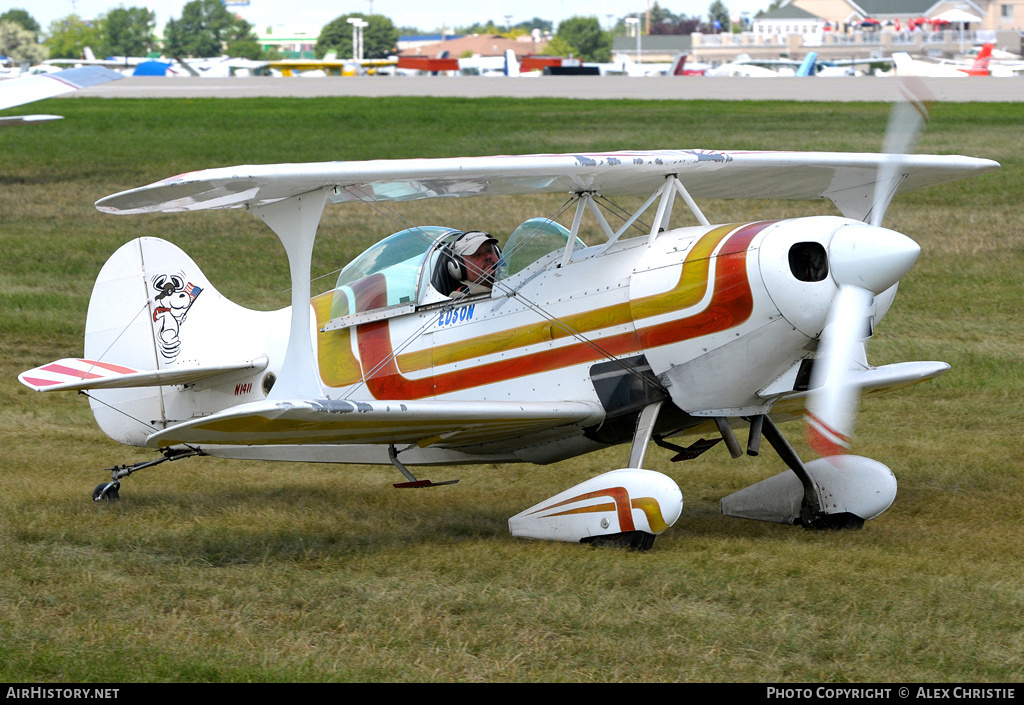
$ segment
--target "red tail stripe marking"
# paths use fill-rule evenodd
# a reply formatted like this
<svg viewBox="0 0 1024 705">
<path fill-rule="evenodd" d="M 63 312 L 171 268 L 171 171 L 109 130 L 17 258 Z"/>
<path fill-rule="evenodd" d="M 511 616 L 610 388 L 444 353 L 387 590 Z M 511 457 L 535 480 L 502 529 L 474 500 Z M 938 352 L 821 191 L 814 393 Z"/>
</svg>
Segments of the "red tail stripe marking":
<svg viewBox="0 0 1024 705">
<path fill-rule="evenodd" d="M 25 382 L 31 385 L 41 387 L 50 386 L 62 383 L 56 380 L 33 378 L 35 377 L 26 377 L 22 377 Z"/>
<path fill-rule="evenodd" d="M 105 362 L 81 359 L 80 361 L 94 367 L 98 367 L 103 369 L 122 374 L 130 374 L 138 372 L 139 370 Z"/>
<path fill-rule="evenodd" d="M 78 379 L 97 379 L 103 376 L 75 369 L 54 363 L 41 367 L 40 369 L 47 372 L 69 376 Z"/>
</svg>

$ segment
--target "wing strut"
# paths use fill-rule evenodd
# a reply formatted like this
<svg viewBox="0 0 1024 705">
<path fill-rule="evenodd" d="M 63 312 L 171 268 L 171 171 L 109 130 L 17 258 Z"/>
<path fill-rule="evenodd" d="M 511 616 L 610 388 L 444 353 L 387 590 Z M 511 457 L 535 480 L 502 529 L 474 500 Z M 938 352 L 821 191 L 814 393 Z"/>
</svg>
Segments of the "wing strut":
<svg viewBox="0 0 1024 705">
<path fill-rule="evenodd" d="M 317 229 L 327 200 L 328 189 L 320 189 L 265 205 L 258 206 L 252 209 L 277 235 L 285 248 L 288 259 L 291 279 L 291 320 L 288 344 L 278 380 L 268 395 L 268 399 L 315 398 L 320 396 L 321 388 L 317 377 L 311 331 L 311 274 L 312 252 Z"/>
<path fill-rule="evenodd" d="M 560 267 L 565 267 L 569 262 L 574 249 L 574 245 L 577 237 L 580 226 L 587 204 L 593 196 L 589 193 L 580 194 L 571 228 L 569 238 L 568 236 Z"/>
<path fill-rule="evenodd" d="M 676 195 L 681 196 L 696 219 L 701 225 L 710 226 L 710 222 L 701 210 L 676 174 L 668 174 L 663 182 L 616 232 L 612 233 L 610 227 L 594 203 L 592 194 L 581 195 L 580 199 L 586 199 L 608 239 L 601 249 L 599 255 L 608 250 L 647 210 L 655 201 L 660 199 L 657 212 L 650 229 L 649 240 L 653 241 L 661 230 L 668 229 L 672 211 L 672 206 Z"/>
<path fill-rule="evenodd" d="M 697 205 L 695 201 L 675 174 L 669 178 L 673 186 L 678 193 L 684 200 L 697 220 L 704 226 L 710 226 L 710 222 Z"/>
<path fill-rule="evenodd" d="M 689 207 L 691 212 L 701 225 L 707 226 L 711 224 L 699 208 L 692 197 L 683 185 L 676 174 L 671 174 L 666 177 L 666 181 L 658 191 L 662 196 L 649 235 L 649 242 L 653 242 L 660 232 L 669 228 L 673 204 L 676 194 L 680 195 Z"/>
<path fill-rule="evenodd" d="M 412 488 L 427 487 L 457 484 L 459 479 L 439 482 L 434 482 L 430 480 L 419 480 L 407 469 L 405 465 L 398 460 L 398 454 L 394 444 L 390 444 L 388 448 L 388 455 L 389 459 L 392 463 L 409 481 L 404 483 L 395 483 L 392 487 L 399 488 Z"/>
</svg>

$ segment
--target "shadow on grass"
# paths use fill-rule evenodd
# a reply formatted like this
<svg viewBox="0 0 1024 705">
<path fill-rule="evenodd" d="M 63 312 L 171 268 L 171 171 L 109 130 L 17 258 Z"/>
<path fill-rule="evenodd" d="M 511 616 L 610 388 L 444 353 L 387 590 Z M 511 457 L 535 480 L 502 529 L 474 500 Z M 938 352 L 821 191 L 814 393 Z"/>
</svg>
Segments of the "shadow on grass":
<svg viewBox="0 0 1024 705">
<path fill-rule="evenodd" d="M 475 546 L 488 550 L 517 545 L 532 546 L 538 543 L 510 536 L 507 519 L 525 507 L 514 507 L 501 496 L 483 489 L 444 487 L 411 490 L 321 483 L 280 487 L 269 485 L 219 488 L 205 486 L 192 491 L 126 485 L 119 503 L 94 505 L 84 496 L 59 500 L 36 498 L 23 502 L 17 513 L 26 519 L 13 530 L 13 539 L 27 543 L 66 543 L 127 556 L 133 561 L 215 566 L 331 561 L 347 557 L 371 558 L 403 552 L 432 551 Z M 792 527 L 726 518 L 719 513 L 717 503 L 697 499 L 689 504 L 674 527 L 656 540 L 654 551 L 690 550 L 695 544 L 776 540 L 816 543 L 816 533 Z"/>
<path fill-rule="evenodd" d="M 186 563 L 220 565 L 294 561 L 313 561 L 354 553 L 369 553 L 509 538 L 505 511 L 458 498 L 429 495 L 445 488 L 410 490 L 384 489 L 376 490 L 315 486 L 211 488 L 175 491 L 134 487 L 124 485 L 120 502 L 92 505 L 87 497 L 68 499 L 57 507 L 34 498 L 21 506 L 26 521 L 14 529 L 15 538 L 28 542 L 64 541 L 115 551 L 155 553 Z M 76 527 L 73 534 L 54 534 L 59 525 Z"/>
</svg>

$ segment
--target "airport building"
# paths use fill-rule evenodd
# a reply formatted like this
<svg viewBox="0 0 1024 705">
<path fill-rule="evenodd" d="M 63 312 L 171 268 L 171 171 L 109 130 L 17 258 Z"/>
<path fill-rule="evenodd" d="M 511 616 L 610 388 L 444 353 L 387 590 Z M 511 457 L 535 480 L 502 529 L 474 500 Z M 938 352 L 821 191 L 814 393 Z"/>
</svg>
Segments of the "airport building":
<svg viewBox="0 0 1024 705">
<path fill-rule="evenodd" d="M 998 48 L 1019 54 L 1024 23 L 1024 0 L 984 1 L 884 0 L 790 0 L 777 8 L 759 13 L 738 23 L 744 29 L 724 28 L 720 33 L 683 35 L 645 35 L 638 37 L 616 37 L 613 51 L 647 63 L 671 61 L 678 53 L 686 53 L 690 61 L 715 65 L 734 61 L 742 55 L 758 60 L 786 58 L 799 60 L 812 50 L 823 60 L 885 58 L 898 51 L 950 58 L 968 52 L 976 43 L 995 42 Z"/>
</svg>

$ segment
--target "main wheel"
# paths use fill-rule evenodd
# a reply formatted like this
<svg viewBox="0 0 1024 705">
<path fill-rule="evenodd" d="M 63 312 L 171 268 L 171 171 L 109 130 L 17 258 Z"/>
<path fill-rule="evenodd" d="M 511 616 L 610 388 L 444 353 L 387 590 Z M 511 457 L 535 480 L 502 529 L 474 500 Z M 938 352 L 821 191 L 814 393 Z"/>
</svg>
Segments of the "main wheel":
<svg viewBox="0 0 1024 705">
<path fill-rule="evenodd" d="M 811 523 L 802 525 L 805 530 L 829 531 L 839 531 L 848 530 L 852 531 L 859 530 L 863 527 L 865 520 L 857 515 L 850 513 L 836 513 L 823 515 L 816 517 Z"/>
<path fill-rule="evenodd" d="M 597 547 L 606 547 L 621 548 L 638 551 L 647 551 L 654 545 L 655 535 L 640 531 L 631 531 L 608 535 L 597 536 L 585 538 L 580 542 Z"/>
</svg>

